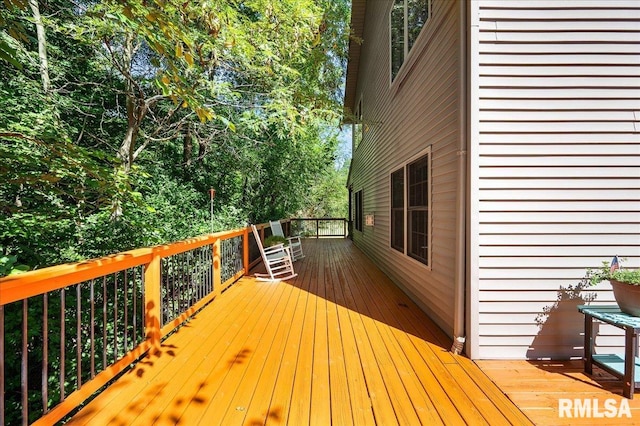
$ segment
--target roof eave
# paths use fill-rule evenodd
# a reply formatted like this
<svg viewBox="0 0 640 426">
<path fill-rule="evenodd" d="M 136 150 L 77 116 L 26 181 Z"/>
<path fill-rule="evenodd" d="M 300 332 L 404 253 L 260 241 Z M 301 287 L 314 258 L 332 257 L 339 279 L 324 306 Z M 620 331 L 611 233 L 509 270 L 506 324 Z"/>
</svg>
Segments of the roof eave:
<svg viewBox="0 0 640 426">
<path fill-rule="evenodd" d="M 352 7 L 350 29 L 351 27 L 349 46 L 345 90 L 343 109 L 343 123 L 351 123 L 353 120 L 353 115 L 355 110 L 356 94 L 361 46 L 363 41 L 363 35 L 365 14 L 366 0 L 352 0 Z"/>
</svg>

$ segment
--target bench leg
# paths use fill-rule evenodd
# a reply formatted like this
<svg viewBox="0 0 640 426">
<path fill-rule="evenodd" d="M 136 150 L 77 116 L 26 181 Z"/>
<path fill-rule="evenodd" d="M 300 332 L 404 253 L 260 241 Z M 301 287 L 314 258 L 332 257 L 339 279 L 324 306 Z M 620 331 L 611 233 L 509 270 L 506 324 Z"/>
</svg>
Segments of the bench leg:
<svg viewBox="0 0 640 426">
<path fill-rule="evenodd" d="M 592 323 L 592 319 L 591 315 L 585 314 L 584 321 L 584 350 L 585 354 L 584 367 L 586 373 L 592 376 L 593 348 Z"/>
<path fill-rule="evenodd" d="M 635 388 L 635 361 L 637 350 L 637 334 L 631 329 L 625 329 L 625 368 L 624 372 L 623 395 L 629 399 L 633 399 Z"/>
</svg>

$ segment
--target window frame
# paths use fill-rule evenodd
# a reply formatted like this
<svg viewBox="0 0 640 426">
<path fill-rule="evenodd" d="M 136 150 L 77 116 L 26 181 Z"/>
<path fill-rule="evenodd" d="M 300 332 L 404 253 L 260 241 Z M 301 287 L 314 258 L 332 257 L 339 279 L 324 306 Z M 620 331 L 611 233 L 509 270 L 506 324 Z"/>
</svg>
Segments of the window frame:
<svg viewBox="0 0 640 426">
<path fill-rule="evenodd" d="M 406 213 L 405 198 L 405 168 L 401 167 L 390 174 L 390 190 L 391 194 L 390 209 L 390 244 L 391 248 L 399 252 L 404 253 L 405 249 L 405 230 L 404 232 Z M 396 217 L 399 214 L 401 221 L 401 228 L 399 234 L 395 234 L 397 228 Z M 400 191 L 400 196 L 394 197 L 394 189 L 398 183 L 401 185 Z M 394 175 L 401 175 L 401 179 L 395 181 Z M 398 203 L 395 201 L 401 201 Z"/>
<path fill-rule="evenodd" d="M 364 137 L 363 123 L 362 104 L 362 96 L 359 97 L 358 103 L 356 107 L 355 115 L 355 119 L 352 125 L 352 152 L 356 152 L 357 148 L 361 143 Z"/>
<path fill-rule="evenodd" d="M 390 199 L 389 204 L 390 219 L 389 236 L 389 247 L 395 252 L 430 269 L 431 268 L 432 242 L 432 166 L 431 146 L 392 169 L 389 175 L 389 183 L 390 187 L 389 194 Z M 426 190 L 424 204 L 420 205 L 411 205 L 410 168 L 423 160 L 426 161 L 426 169 L 424 179 L 416 184 L 424 186 Z M 412 245 L 412 236 L 420 233 L 412 216 L 412 212 L 423 212 L 426 217 L 426 223 L 421 222 L 425 227 L 423 232 L 426 246 L 419 246 L 425 249 L 424 257 L 414 252 Z M 396 180 L 402 173 L 402 207 L 399 206 L 397 192 L 398 182 L 394 182 L 394 174 Z M 400 230 L 395 222 L 398 211 L 402 216 L 402 226 Z M 397 233 L 401 231 L 402 248 L 397 243 L 401 240 Z"/>
<path fill-rule="evenodd" d="M 389 12 L 389 72 L 390 84 L 394 83 L 402 73 L 406 63 L 408 62 L 414 47 L 418 44 L 418 41 L 424 33 L 424 29 L 427 27 L 432 16 L 432 0 L 392 0 Z M 394 30 L 393 23 L 394 11 L 398 2 L 403 2 L 402 35 L 402 59 L 399 67 L 395 71 L 394 64 Z M 411 45 L 409 40 L 411 32 L 409 26 L 409 2 L 419 2 L 426 1 L 426 10 L 427 16 L 422 26 L 413 40 Z"/>
<path fill-rule="evenodd" d="M 364 220 L 363 211 L 363 190 L 361 189 L 354 193 L 354 206 L 355 204 L 354 213 L 354 229 L 360 232 L 363 232 L 363 224 Z"/>
</svg>

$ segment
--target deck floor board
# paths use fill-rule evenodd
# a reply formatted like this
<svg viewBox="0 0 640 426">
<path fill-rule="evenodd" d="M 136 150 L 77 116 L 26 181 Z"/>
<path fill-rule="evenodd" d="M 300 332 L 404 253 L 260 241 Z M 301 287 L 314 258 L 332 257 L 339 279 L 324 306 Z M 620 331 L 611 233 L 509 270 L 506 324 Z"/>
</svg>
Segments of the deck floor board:
<svg viewBox="0 0 640 426">
<path fill-rule="evenodd" d="M 520 409 L 537 425 L 561 426 L 640 425 L 640 397 L 637 392 L 634 399 L 627 399 L 622 396 L 622 382 L 595 366 L 592 375 L 585 374 L 583 360 L 551 361 L 502 360 L 500 361 L 477 361 L 473 366 L 473 375 L 478 374 L 476 366 L 480 366 L 486 377 L 498 385 Z M 560 400 L 579 401 L 584 407 L 588 403 L 592 409 L 582 411 L 573 409 L 560 411 Z M 606 404 L 610 404 L 618 409 L 625 404 L 629 407 L 630 418 L 625 410 L 608 411 Z M 600 408 L 595 409 L 596 403 Z"/>
<path fill-rule="evenodd" d="M 424 313 L 348 240 L 303 240 L 306 258 L 294 263 L 298 277 L 281 283 L 260 282 L 250 277 L 244 277 L 163 342 L 159 352 L 147 356 L 70 419 L 68 424 L 159 425 L 282 425 L 333 424 L 337 425 L 492 424 L 531 424 L 526 417 L 496 385 L 469 359 L 449 353 L 451 341 Z"/>
</svg>

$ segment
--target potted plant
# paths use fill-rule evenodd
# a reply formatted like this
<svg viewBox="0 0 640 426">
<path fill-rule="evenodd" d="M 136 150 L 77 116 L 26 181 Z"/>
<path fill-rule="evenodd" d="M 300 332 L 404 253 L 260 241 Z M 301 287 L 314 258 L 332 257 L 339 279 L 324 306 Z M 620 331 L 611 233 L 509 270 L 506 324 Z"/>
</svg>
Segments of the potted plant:
<svg viewBox="0 0 640 426">
<path fill-rule="evenodd" d="M 591 284 L 594 285 L 607 280 L 611 283 L 614 294 L 614 297 L 622 312 L 636 316 L 640 316 L 640 269 L 627 269 L 621 267 L 621 262 L 616 255 L 611 262 L 603 262 L 601 267 L 597 269 L 589 269 L 587 276 Z"/>
<path fill-rule="evenodd" d="M 274 246 L 280 244 L 287 245 L 288 241 L 286 238 L 279 236 L 275 235 L 271 235 L 271 236 L 265 238 L 263 244 L 265 247 L 269 247 Z"/>
</svg>

